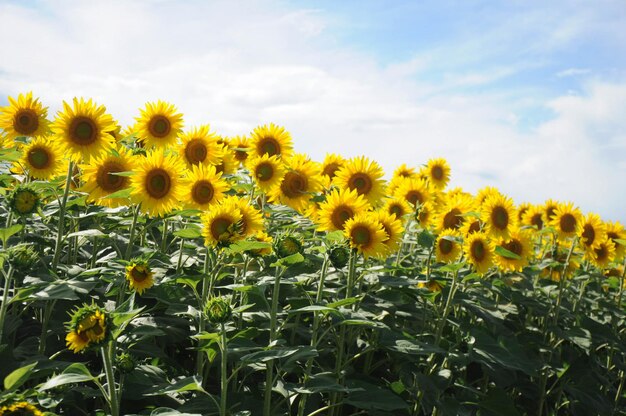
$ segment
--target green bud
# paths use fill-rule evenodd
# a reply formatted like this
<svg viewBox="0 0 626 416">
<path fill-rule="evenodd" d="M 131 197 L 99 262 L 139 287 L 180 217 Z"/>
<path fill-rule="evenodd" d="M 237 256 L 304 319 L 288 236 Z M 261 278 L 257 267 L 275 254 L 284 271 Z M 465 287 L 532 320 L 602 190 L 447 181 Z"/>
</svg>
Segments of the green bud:
<svg viewBox="0 0 626 416">
<path fill-rule="evenodd" d="M 8 259 L 9 263 L 13 266 L 13 268 L 21 272 L 26 273 L 30 271 L 33 267 L 37 261 L 39 257 L 37 252 L 33 249 L 31 245 L 25 244 L 20 244 L 7 249 Z"/>
<path fill-rule="evenodd" d="M 136 361 L 134 357 L 127 353 L 122 353 L 116 356 L 116 366 L 120 371 L 122 373 L 127 374 L 133 371 L 136 365 Z"/>
<path fill-rule="evenodd" d="M 208 301 L 206 307 L 206 311 L 209 321 L 214 324 L 221 324 L 226 322 L 230 319 L 232 311 L 229 301 L 223 297 L 214 297 Z"/>
<path fill-rule="evenodd" d="M 8 197 L 9 206 L 13 212 L 21 216 L 27 216 L 37 211 L 40 203 L 40 198 L 36 191 L 32 189 L 29 185 L 18 185 L 11 193 Z"/>
<path fill-rule="evenodd" d="M 336 246 L 332 247 L 329 251 L 329 258 L 333 266 L 337 269 L 343 269 L 347 264 L 349 260 L 350 254 L 350 249 L 346 246 L 342 245 L 340 246 Z"/>
<path fill-rule="evenodd" d="M 302 253 L 303 249 L 303 245 L 300 239 L 290 235 L 284 235 L 279 238 L 275 244 L 275 252 L 279 258 L 283 258 L 298 253 Z"/>
</svg>

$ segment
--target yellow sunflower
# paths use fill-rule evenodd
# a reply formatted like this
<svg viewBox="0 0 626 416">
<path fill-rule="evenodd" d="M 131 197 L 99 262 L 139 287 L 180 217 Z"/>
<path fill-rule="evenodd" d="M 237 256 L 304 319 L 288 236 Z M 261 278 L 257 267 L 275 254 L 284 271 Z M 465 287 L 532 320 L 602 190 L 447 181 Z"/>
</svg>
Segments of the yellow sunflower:
<svg viewBox="0 0 626 416">
<path fill-rule="evenodd" d="M 483 231 L 485 227 L 480 219 L 472 216 L 467 216 L 460 230 L 461 235 L 466 236 L 478 232 Z"/>
<path fill-rule="evenodd" d="M 331 183 L 337 172 L 345 163 L 345 159 L 341 156 L 333 153 L 327 153 L 321 167 L 322 179 L 323 177 L 325 187 L 330 187 Z"/>
<path fill-rule="evenodd" d="M 576 235 L 579 226 L 582 220 L 582 214 L 578 208 L 574 206 L 570 201 L 569 203 L 558 203 L 556 206 L 553 217 L 550 224 L 556 231 L 560 240 L 563 241 Z"/>
<path fill-rule="evenodd" d="M 601 270 L 608 268 L 610 264 L 615 258 L 615 246 L 613 242 L 609 239 L 605 239 L 605 240 L 596 245 L 591 249 L 585 251 L 585 258 L 591 262 L 594 266 Z"/>
<path fill-rule="evenodd" d="M 270 201 L 274 203 L 281 203 L 290 207 L 299 212 L 303 212 L 308 205 L 310 200 L 314 193 L 321 191 L 323 187 L 319 164 L 312 161 L 305 155 L 301 154 L 296 154 L 287 161 L 286 166 L 287 170 L 282 179 L 279 186 L 272 189 L 269 193 Z"/>
<path fill-rule="evenodd" d="M 429 184 L 435 189 L 439 190 L 443 190 L 447 185 L 450 179 L 450 175 L 451 171 L 450 167 L 448 163 L 445 159 L 441 158 L 438 158 L 429 160 L 427 165 L 426 170 L 428 177 Z"/>
<path fill-rule="evenodd" d="M 140 295 L 142 295 L 144 291 L 154 285 L 154 273 L 149 266 L 147 262 L 143 261 L 133 261 L 130 265 L 126 266 L 126 279 L 129 283 L 129 287 L 134 290 Z"/>
<path fill-rule="evenodd" d="M 217 164 L 215 164 L 217 172 L 226 175 L 231 175 L 235 173 L 237 169 L 239 162 L 235 158 L 234 154 L 228 151 L 227 145 L 222 145 L 221 149 L 222 151 L 222 155 Z"/>
<path fill-rule="evenodd" d="M 549 199 L 544 202 L 543 208 L 544 206 L 544 220 L 548 223 L 550 223 L 554 217 L 555 216 L 556 210 L 558 207 L 558 202 L 551 199 Z"/>
<path fill-rule="evenodd" d="M 147 154 L 147 156 L 136 160 L 135 174 L 131 178 L 131 198 L 134 203 L 140 204 L 143 212 L 153 216 L 162 216 L 169 213 L 178 207 L 183 195 L 180 173 L 184 171 L 184 165 L 177 157 L 170 155 L 165 155 L 163 149 L 155 149 Z"/>
<path fill-rule="evenodd" d="M 201 165 L 191 165 L 191 168 L 183 182 L 182 189 L 182 200 L 187 208 L 206 210 L 219 201 L 224 197 L 224 193 L 229 189 L 228 183 L 221 178 L 221 174 L 217 172 L 215 166 L 211 165 Z"/>
<path fill-rule="evenodd" d="M 513 228 L 517 227 L 517 213 L 511 199 L 502 195 L 492 195 L 485 200 L 481 208 L 481 219 L 485 226 L 487 234 L 496 239 L 508 239 Z"/>
<path fill-rule="evenodd" d="M 355 249 L 365 257 L 382 257 L 388 252 L 384 242 L 388 237 L 384 230 L 383 226 L 377 219 L 375 214 L 366 212 L 357 214 L 345 223 L 344 234 L 350 244 L 351 247 Z"/>
<path fill-rule="evenodd" d="M 542 230 L 545 223 L 544 218 L 545 212 L 544 207 L 539 205 L 531 205 L 526 211 L 522 217 L 521 224 L 525 226 L 534 227 L 538 230 Z"/>
<path fill-rule="evenodd" d="M 211 164 L 216 165 L 220 163 L 224 153 L 224 147 L 218 143 L 218 138 L 217 134 L 210 132 L 210 127 L 206 125 L 194 128 L 180 136 L 181 144 L 178 145 L 178 154 L 183 157 L 188 166 L 203 164 Z"/>
<path fill-rule="evenodd" d="M 626 253 L 626 247 L 623 242 L 626 241 L 626 231 L 621 223 L 617 222 L 606 222 L 607 238 L 609 239 L 614 243 L 615 247 L 615 260 L 619 262 L 623 260 Z M 618 240 L 622 240 L 621 244 Z"/>
<path fill-rule="evenodd" d="M 115 141 L 111 133 L 115 130 L 117 126 L 111 115 L 107 114 L 104 106 L 95 104 L 90 98 L 87 102 L 82 98 L 74 98 L 72 107 L 67 102 L 63 102 L 64 110 L 58 112 L 56 118 L 52 124 L 51 129 L 55 137 L 54 139 L 68 156 L 77 161 L 83 159 L 87 162 L 92 158 L 104 153 L 114 146 Z"/>
<path fill-rule="evenodd" d="M 29 175 L 36 179 L 49 180 L 63 173 L 67 168 L 67 162 L 63 160 L 62 153 L 60 149 L 47 138 L 40 137 L 32 140 L 29 144 L 24 147 L 20 161 L 21 166 L 27 171 Z"/>
<path fill-rule="evenodd" d="M 241 164 L 245 164 L 250 152 L 251 148 L 250 141 L 247 137 L 243 136 L 236 136 L 228 140 L 228 144 L 229 148 L 233 154 L 235 159 Z"/>
<path fill-rule="evenodd" d="M 465 195 L 458 195 L 452 198 L 446 197 L 444 200 L 442 207 L 440 208 L 434 221 L 436 229 L 440 232 L 444 230 L 459 230 L 463 225 L 465 221 L 464 215 L 473 210 L 473 199 Z"/>
<path fill-rule="evenodd" d="M 436 261 L 444 263 L 451 263 L 456 261 L 462 252 L 461 245 L 457 240 L 459 235 L 457 231 L 445 230 L 436 238 L 435 247 Z"/>
<path fill-rule="evenodd" d="M 342 168 L 338 170 L 333 180 L 333 184 L 342 189 L 352 189 L 357 191 L 359 195 L 363 195 L 368 200 L 372 206 L 377 206 L 384 195 L 385 189 L 385 183 L 383 179 L 384 173 L 382 169 L 378 163 L 363 156 L 349 159 Z"/>
<path fill-rule="evenodd" d="M 256 127 L 251 134 L 251 149 L 255 156 L 261 156 L 265 154 L 272 156 L 276 155 L 283 158 L 287 158 L 291 156 L 293 149 L 293 145 L 291 135 L 283 127 L 270 123 L 271 124 Z"/>
<path fill-rule="evenodd" d="M 402 164 L 395 169 L 387 188 L 387 193 L 392 196 L 400 182 L 407 178 L 419 178 L 418 174 L 415 170 L 415 168 L 409 167 L 405 164 Z"/>
<path fill-rule="evenodd" d="M 421 227 L 425 229 L 430 227 L 433 222 L 435 218 L 435 209 L 433 208 L 433 204 L 429 202 L 425 204 L 420 207 L 417 213 L 416 218 L 419 223 Z"/>
<path fill-rule="evenodd" d="M 46 119 L 47 115 L 47 107 L 43 107 L 38 98 L 33 99 L 32 92 L 24 94 L 19 94 L 17 100 L 11 97 L 8 97 L 10 105 L 6 107 L 0 107 L 0 128 L 5 132 L 5 140 L 10 143 L 17 137 L 21 136 L 36 137 L 41 137 L 47 135 L 49 131 L 49 121 Z"/>
<path fill-rule="evenodd" d="M 279 186 L 283 178 L 285 171 L 284 163 L 276 156 L 270 156 L 266 154 L 260 157 L 252 157 L 247 160 L 247 167 L 251 176 L 261 191 L 267 193 Z"/>
<path fill-rule="evenodd" d="M 247 199 L 240 198 L 235 196 L 230 196 L 226 199 L 233 199 L 236 206 L 241 214 L 241 220 L 239 230 L 239 232 L 243 238 L 254 235 L 264 229 L 264 223 L 262 213 L 256 208 L 251 205 L 250 204 Z"/>
<path fill-rule="evenodd" d="M 505 272 L 511 272 L 516 271 L 521 272 L 523 268 L 528 264 L 532 254 L 532 245 L 528 231 L 516 230 L 510 233 L 510 238 L 506 239 L 501 239 L 499 245 L 510 252 L 518 256 L 520 258 L 512 258 L 496 253 L 495 258 L 495 262 L 500 269 Z"/>
<path fill-rule="evenodd" d="M 477 273 L 484 275 L 494 265 L 494 247 L 487 235 L 483 232 L 477 232 L 468 235 L 464 241 L 463 250 L 467 258 L 467 261 L 472 264 Z"/>
<path fill-rule="evenodd" d="M 577 231 L 582 247 L 586 250 L 592 250 L 599 247 L 599 245 L 607 239 L 606 226 L 597 214 L 593 213 L 589 213 L 579 222 Z"/>
<path fill-rule="evenodd" d="M 66 336 L 65 341 L 66 339 L 66 344 L 69 350 L 74 351 L 72 352 L 77 353 L 83 350 L 88 346 L 90 342 L 88 337 L 87 337 L 86 333 L 79 333 L 75 331 L 70 331 Z"/>
<path fill-rule="evenodd" d="M 167 103 L 160 100 L 155 103 L 151 102 L 146 103 L 145 108 L 140 110 L 140 117 L 136 117 L 136 123 L 134 130 L 147 149 L 154 147 L 165 148 L 176 143 L 177 136 L 182 132 L 183 122 L 183 116 L 173 104 Z"/>
<path fill-rule="evenodd" d="M 273 244 L 273 238 L 264 231 L 257 231 L 251 238 L 252 241 Z M 270 246 L 263 248 L 250 250 L 250 254 L 253 256 L 261 257 L 270 255 L 272 252 L 272 246 Z"/>
<path fill-rule="evenodd" d="M 317 222 L 321 231 L 328 231 L 343 230 L 347 221 L 359 213 L 366 212 L 370 206 L 366 199 L 355 190 L 345 189 L 333 189 L 327 196 L 325 201 L 321 203 L 317 212 Z"/>
<path fill-rule="evenodd" d="M 382 209 L 390 214 L 394 214 L 399 219 L 403 219 L 406 215 L 414 213 L 414 209 L 407 203 L 405 199 L 394 197 L 387 199 Z"/>
<path fill-rule="evenodd" d="M 13 403 L 13 404 L 0 407 L 0 416 L 44 416 L 44 413 L 42 412 L 36 407 L 27 402 L 23 401 L 21 402 Z"/>
<path fill-rule="evenodd" d="M 221 246 L 226 246 L 236 241 L 241 239 L 241 232 L 242 215 L 239 209 L 237 202 L 234 198 L 227 198 L 215 206 L 210 210 L 201 215 L 202 229 L 202 234 L 205 239 L 205 245 L 214 247 Z"/>
<path fill-rule="evenodd" d="M 532 203 L 525 202 L 520 204 L 519 204 L 517 208 L 517 220 L 518 224 L 522 224 L 524 214 L 532 207 Z"/>
<path fill-rule="evenodd" d="M 376 218 L 382 225 L 387 237 L 383 242 L 387 249 L 388 253 L 392 253 L 397 251 L 403 238 L 404 228 L 401 221 L 395 214 L 391 214 L 385 210 L 378 210 L 376 213 Z"/>
<path fill-rule="evenodd" d="M 128 187 L 130 183 L 130 178 L 125 176 L 116 175 L 116 173 L 131 171 L 133 168 L 133 163 L 134 157 L 131 152 L 122 146 L 118 146 L 115 150 L 101 155 L 93 159 L 90 163 L 81 165 L 80 166 L 84 183 L 80 190 L 89 194 L 87 200 L 102 206 L 115 207 L 127 205 L 129 199 L 125 198 L 107 198 L 107 196 L 124 189 Z"/>
<path fill-rule="evenodd" d="M 581 258 L 576 252 L 569 253 L 569 249 L 565 249 L 561 250 L 557 250 L 554 256 L 549 250 L 546 254 L 545 258 L 550 259 L 554 258 L 560 265 L 556 267 L 547 267 L 542 270 L 540 276 L 543 278 L 548 278 L 554 281 L 560 281 L 561 277 L 568 279 L 572 278 L 577 270 L 579 270 Z M 565 265 L 568 260 L 569 255 L 569 261 L 566 268 Z M 550 242 L 550 249 L 552 245 Z"/>
<path fill-rule="evenodd" d="M 486 200 L 494 196 L 502 195 L 498 189 L 494 187 L 488 186 L 480 189 L 477 193 L 474 199 L 475 203 L 477 207 L 481 207 Z"/>
<path fill-rule="evenodd" d="M 404 199 L 414 207 L 425 204 L 431 201 L 431 193 L 428 188 L 428 184 L 424 180 L 415 178 L 402 178 L 396 182 L 396 188 L 393 193 L 393 197 Z"/>
</svg>

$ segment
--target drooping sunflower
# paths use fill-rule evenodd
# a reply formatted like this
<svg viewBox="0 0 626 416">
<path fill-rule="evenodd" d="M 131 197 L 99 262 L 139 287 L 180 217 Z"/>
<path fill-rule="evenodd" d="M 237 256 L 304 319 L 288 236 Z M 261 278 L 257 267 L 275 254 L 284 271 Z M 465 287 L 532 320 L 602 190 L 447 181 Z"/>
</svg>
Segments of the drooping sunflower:
<svg viewBox="0 0 626 416">
<path fill-rule="evenodd" d="M 205 245 L 214 247 L 221 246 L 226 246 L 242 238 L 240 233 L 242 220 L 242 215 L 235 199 L 231 198 L 226 198 L 221 202 L 208 211 L 201 215 L 202 229 L 202 234 L 205 239 Z"/>
<path fill-rule="evenodd" d="M 384 230 L 383 225 L 378 221 L 373 213 L 366 212 L 357 214 L 345 223 L 344 234 L 352 248 L 355 249 L 365 257 L 382 257 L 388 252 L 384 242 L 388 237 Z"/>
<path fill-rule="evenodd" d="M 531 205 L 524 214 L 522 218 L 521 224 L 525 226 L 534 227 L 539 231 L 543 229 L 545 223 L 544 219 L 544 215 L 545 211 L 543 206 L 537 205 Z"/>
<path fill-rule="evenodd" d="M 394 214 L 398 219 L 402 219 L 407 215 L 415 212 L 413 208 L 407 203 L 405 199 L 393 197 L 386 200 L 382 209 L 390 214 Z"/>
<path fill-rule="evenodd" d="M 13 404 L 0 407 L 0 416 L 44 416 L 44 413 L 40 411 L 37 407 L 25 401 L 21 401 Z"/>
<path fill-rule="evenodd" d="M 403 238 L 404 228 L 401 221 L 395 214 L 391 214 L 385 210 L 378 210 L 376 213 L 376 218 L 382 225 L 387 237 L 383 242 L 387 249 L 387 253 L 392 253 L 397 251 Z"/>
<path fill-rule="evenodd" d="M 483 232 L 477 232 L 468 235 L 464 241 L 463 250 L 467 258 L 468 262 L 472 264 L 476 272 L 483 275 L 494 265 L 494 247 L 487 235 Z"/>
<path fill-rule="evenodd" d="M 178 154 L 183 157 L 188 166 L 203 164 L 211 164 L 215 165 L 219 164 L 224 154 L 224 147 L 218 143 L 218 135 L 210 131 L 209 125 L 204 125 L 194 128 L 180 136 L 181 143 L 178 147 Z"/>
<path fill-rule="evenodd" d="M 506 196 L 500 195 L 493 195 L 485 200 L 481 208 L 481 219 L 485 226 L 486 231 L 489 236 L 495 239 L 508 239 L 512 230 L 517 226 L 517 213 L 512 200 Z"/>
<path fill-rule="evenodd" d="M 123 206 L 128 204 L 128 198 L 108 198 L 109 195 L 127 188 L 130 184 L 130 178 L 125 176 L 116 175 L 116 173 L 132 171 L 134 157 L 131 152 L 122 146 L 118 146 L 115 150 L 103 154 L 93 159 L 90 163 L 80 165 L 84 183 L 80 190 L 89 194 L 87 200 L 102 206 L 113 207 Z"/>
<path fill-rule="evenodd" d="M 251 176 L 261 191 L 267 193 L 279 186 L 283 178 L 285 171 L 284 163 L 276 156 L 270 156 L 266 154 L 260 157 L 252 157 L 247 160 L 247 167 Z"/>
<path fill-rule="evenodd" d="M 47 107 L 43 107 L 38 98 L 33 99 L 32 92 L 24 94 L 19 94 L 17 100 L 12 97 L 8 97 L 10 105 L 6 107 L 0 107 L 0 128 L 5 132 L 5 140 L 12 142 L 15 138 L 20 136 L 35 137 L 41 137 L 47 135 L 49 131 L 49 121 L 46 119 L 47 115 Z"/>
<path fill-rule="evenodd" d="M 321 203 L 317 213 L 317 222 L 321 231 L 328 231 L 343 230 L 347 221 L 359 213 L 366 212 L 370 206 L 366 199 L 355 190 L 347 189 L 333 189 L 327 196 L 325 201 Z"/>
<path fill-rule="evenodd" d="M 519 257 L 517 258 L 512 258 L 496 253 L 495 256 L 495 262 L 501 271 L 510 272 L 516 271 L 521 272 L 523 268 L 528 264 L 532 256 L 532 245 L 528 231 L 516 230 L 510 233 L 510 238 L 500 240 L 499 245 L 510 252 Z"/>
<path fill-rule="evenodd" d="M 89 347 L 102 345 L 109 337 L 111 333 L 112 319 L 106 311 L 96 305 L 84 305 L 78 308 L 71 314 L 71 318 L 68 324 L 68 333 L 66 336 L 66 344 L 70 350 L 76 353 L 80 352 Z"/>
<path fill-rule="evenodd" d="M 126 279 L 129 283 L 129 287 L 134 290 L 141 296 L 145 290 L 148 289 L 154 285 L 154 273 L 147 262 L 143 260 L 136 260 L 126 267 Z"/>
<path fill-rule="evenodd" d="M 229 184 L 221 178 L 221 174 L 217 172 L 215 166 L 199 164 L 201 165 L 192 165 L 186 176 L 182 184 L 182 200 L 187 208 L 206 210 L 220 201 L 224 197 L 224 193 L 229 189 Z"/>
<path fill-rule="evenodd" d="M 345 159 L 341 156 L 333 153 L 327 153 L 322 164 L 321 168 L 321 172 L 325 187 L 330 187 L 331 183 L 337 172 L 345 163 Z"/>
<path fill-rule="evenodd" d="M 183 196 L 182 180 L 180 174 L 184 169 L 183 161 L 172 155 L 166 155 L 162 149 L 155 149 L 147 154 L 145 158 L 137 158 L 136 163 L 135 173 L 131 178 L 131 199 L 134 203 L 141 204 L 141 211 L 152 216 L 162 216 L 171 212 L 178 206 Z"/>
<path fill-rule="evenodd" d="M 465 195 L 458 195 L 452 198 L 448 197 L 445 198 L 442 206 L 438 211 L 436 218 L 434 219 L 435 227 L 439 232 L 446 230 L 459 230 L 463 225 L 465 221 L 464 215 L 473 210 L 473 199 Z"/>
<path fill-rule="evenodd" d="M 598 215 L 594 213 L 589 213 L 579 222 L 577 231 L 582 247 L 587 251 L 589 251 L 598 248 L 600 244 L 607 239 L 606 226 Z"/>
<path fill-rule="evenodd" d="M 405 200 L 415 208 L 419 205 L 423 205 L 431 201 L 431 192 L 428 188 L 428 184 L 424 180 L 415 178 L 402 178 L 396 182 L 396 188 L 393 194 L 396 198 L 401 198 Z"/>
<path fill-rule="evenodd" d="M 59 111 L 51 127 L 55 140 L 68 156 L 77 161 L 82 159 L 86 162 L 113 147 L 115 141 L 112 133 L 117 127 L 111 115 L 107 114 L 105 106 L 96 104 L 90 99 L 86 101 L 82 98 L 74 98 L 72 107 L 67 102 L 63 102 L 64 111 Z"/>
<path fill-rule="evenodd" d="M 615 246 L 613 242 L 609 239 L 605 239 L 605 240 L 596 245 L 591 249 L 585 251 L 585 258 L 591 262 L 594 266 L 601 270 L 608 268 L 610 264 L 615 258 Z"/>
<path fill-rule="evenodd" d="M 303 213 L 314 193 L 321 191 L 323 187 L 319 164 L 312 161 L 305 155 L 301 154 L 296 154 L 287 161 L 286 166 L 286 171 L 279 185 L 269 192 L 270 201 L 274 203 L 281 203 L 290 207 L 299 212 Z"/>
<path fill-rule="evenodd" d="M 36 179 L 49 180 L 63 173 L 67 166 L 67 162 L 63 160 L 62 153 L 58 147 L 47 138 L 40 137 L 34 139 L 27 145 L 23 149 L 23 155 L 20 161 L 21 166 L 25 168 L 29 175 Z"/>
<path fill-rule="evenodd" d="M 182 132 L 183 124 L 183 116 L 178 111 L 175 105 L 160 100 L 155 103 L 151 102 L 146 103 L 145 107 L 140 110 L 140 116 L 136 118 L 136 124 L 134 129 L 144 146 L 148 149 L 155 147 L 164 149 L 176 143 L 177 136 Z"/>
<path fill-rule="evenodd" d="M 384 195 L 385 189 L 385 183 L 383 179 L 384 173 L 382 169 L 378 163 L 363 156 L 350 159 L 337 171 L 332 183 L 342 189 L 352 189 L 357 191 L 359 195 L 363 195 L 368 200 L 372 206 L 377 206 Z"/>
<path fill-rule="evenodd" d="M 426 169 L 427 174 L 429 183 L 434 189 L 441 190 L 445 189 L 449 181 L 451 169 L 448 163 L 445 159 L 441 158 L 438 158 L 429 160 Z"/>
<path fill-rule="evenodd" d="M 287 158 L 291 156 L 293 149 L 293 143 L 290 133 L 283 127 L 270 123 L 271 124 L 256 127 L 251 134 L 251 150 L 255 156 L 261 156 L 265 154 L 271 156 L 275 155 L 282 158 Z"/>
<path fill-rule="evenodd" d="M 451 263 L 456 261 L 459 257 L 462 251 L 461 244 L 458 240 L 459 234 L 457 231 L 445 230 L 436 238 L 435 247 L 436 261 L 444 263 Z"/>
<path fill-rule="evenodd" d="M 228 139 L 228 145 L 230 150 L 233 154 L 235 159 L 241 164 L 245 164 L 250 152 L 251 148 L 250 139 L 245 136 L 236 136 Z"/>
<path fill-rule="evenodd" d="M 550 223 L 550 224 L 556 231 L 560 240 L 563 241 L 576 235 L 579 226 L 582 220 L 582 212 L 570 202 L 568 203 L 558 203 L 554 211 L 554 215 Z"/>
<path fill-rule="evenodd" d="M 230 198 L 234 199 L 234 205 L 236 205 L 241 214 L 241 221 L 239 231 L 243 239 L 254 235 L 258 232 L 264 230 L 264 223 L 262 213 L 256 208 L 249 203 L 247 199 L 240 198 L 236 196 L 230 196 L 226 198 Z"/>
<path fill-rule="evenodd" d="M 607 234 L 607 238 L 613 242 L 615 246 L 615 260 L 619 262 L 623 260 L 626 253 L 626 245 L 624 245 L 624 241 L 626 241 L 626 231 L 623 225 L 619 222 L 607 222 L 606 225 Z"/>
</svg>

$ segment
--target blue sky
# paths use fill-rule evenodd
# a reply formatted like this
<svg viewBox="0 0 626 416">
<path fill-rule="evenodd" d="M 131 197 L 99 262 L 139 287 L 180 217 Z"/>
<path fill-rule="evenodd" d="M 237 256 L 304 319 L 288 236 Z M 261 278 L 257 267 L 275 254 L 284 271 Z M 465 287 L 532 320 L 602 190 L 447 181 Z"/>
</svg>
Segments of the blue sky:
<svg viewBox="0 0 626 416">
<path fill-rule="evenodd" d="M 626 4 L 622 1 L 436 1 L 196 1 L 152 0 L 92 2 L 62 1 L 0 1 L 0 36 L 4 39 L 0 67 L 0 104 L 6 103 L 6 96 L 32 89 L 54 113 L 63 101 L 76 96 L 92 97 L 124 123 L 130 123 L 147 100 L 163 99 L 175 103 L 184 113 L 187 127 L 209 122 L 214 130 L 225 135 L 245 134 L 259 124 L 272 121 L 283 125 L 293 134 L 296 149 L 320 160 L 330 151 L 352 156 L 363 154 L 378 160 L 389 174 L 401 163 L 418 166 L 433 157 L 447 157 L 453 168 L 453 184 L 474 192 L 485 185 L 496 186 L 519 202 L 541 203 L 548 198 L 573 201 L 585 211 L 596 211 L 605 218 L 626 222 L 626 197 L 621 191 L 626 174 L 626 116 Z"/>
</svg>

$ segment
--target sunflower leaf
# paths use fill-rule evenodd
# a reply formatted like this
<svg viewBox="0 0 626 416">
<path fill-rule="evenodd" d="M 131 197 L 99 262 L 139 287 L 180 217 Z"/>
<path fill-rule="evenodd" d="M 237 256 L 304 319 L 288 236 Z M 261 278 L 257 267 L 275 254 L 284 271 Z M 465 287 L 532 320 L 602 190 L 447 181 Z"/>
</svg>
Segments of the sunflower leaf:
<svg viewBox="0 0 626 416">
<path fill-rule="evenodd" d="M 2 240 L 3 244 L 6 244 L 7 240 L 12 236 L 20 231 L 23 227 L 21 224 L 17 224 L 7 228 L 0 229 L 0 240 Z"/>
<path fill-rule="evenodd" d="M 110 194 L 102 198 L 103 199 L 122 198 L 126 198 L 130 197 L 131 191 L 130 187 Z"/>
<path fill-rule="evenodd" d="M 5 390 L 13 390 L 19 388 L 28 378 L 33 371 L 36 366 L 37 366 L 38 362 L 35 362 L 28 365 L 19 368 L 15 370 L 5 377 L 4 382 L 4 386 Z"/>
<path fill-rule="evenodd" d="M 178 237 L 191 239 L 198 238 L 202 236 L 201 231 L 198 227 L 192 226 L 187 226 L 189 227 L 185 228 L 175 231 L 173 234 Z"/>
<path fill-rule="evenodd" d="M 495 253 L 503 257 L 504 257 L 517 260 L 521 260 L 522 258 L 518 255 L 517 254 L 510 251 L 503 247 L 498 245 L 495 249 Z"/>
</svg>

